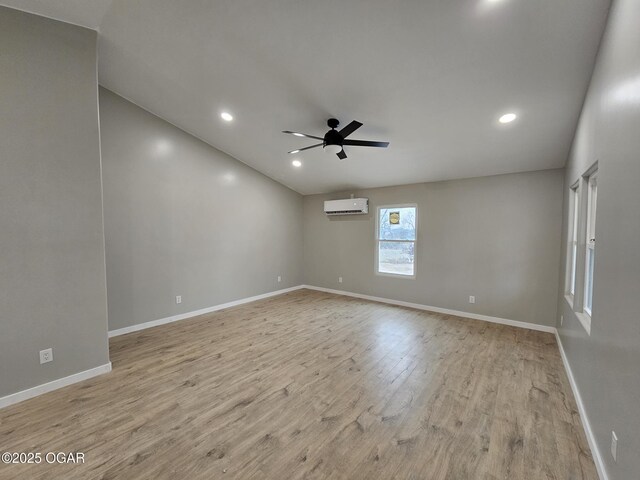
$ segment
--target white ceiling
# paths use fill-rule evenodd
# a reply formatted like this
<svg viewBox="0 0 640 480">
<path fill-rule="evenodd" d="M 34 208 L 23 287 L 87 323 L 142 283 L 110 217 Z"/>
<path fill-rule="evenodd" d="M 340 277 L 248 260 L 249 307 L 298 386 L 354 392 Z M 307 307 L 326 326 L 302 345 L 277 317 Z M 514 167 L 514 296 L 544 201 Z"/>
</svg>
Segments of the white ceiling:
<svg viewBox="0 0 640 480">
<path fill-rule="evenodd" d="M 565 163 L 611 0 L 325 0 L 321 1 L 281 0 L 84 0 L 13 1 L 8 4 L 47 15 L 43 5 L 57 8 L 55 17 L 91 26 L 99 23 L 99 83 L 303 194 L 562 167 Z M 292 156 L 285 152 L 316 141 L 281 134 L 286 129 L 322 136 L 330 116 L 338 117 L 344 125 L 355 118 L 365 124 L 351 138 L 391 141 L 389 149 L 345 148 L 349 158 L 343 161 L 318 149 Z M 513 124 L 499 125 L 496 118 L 511 110 L 520 116 Z M 227 124 L 218 117 L 222 110 L 230 111 L 236 119 Z M 291 166 L 291 160 L 298 157 L 304 164 L 299 170 Z"/>
</svg>

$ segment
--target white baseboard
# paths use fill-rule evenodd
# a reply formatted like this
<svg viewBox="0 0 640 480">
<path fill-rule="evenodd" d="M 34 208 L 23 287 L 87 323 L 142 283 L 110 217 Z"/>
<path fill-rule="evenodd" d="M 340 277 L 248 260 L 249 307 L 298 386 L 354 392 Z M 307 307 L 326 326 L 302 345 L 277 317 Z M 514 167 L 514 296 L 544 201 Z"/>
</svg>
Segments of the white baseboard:
<svg viewBox="0 0 640 480">
<path fill-rule="evenodd" d="M 556 333 L 555 327 L 548 326 L 496 317 L 466 312 L 436 307 L 420 304 L 361 294 L 345 291 L 307 285 L 302 285 L 303 288 L 352 297 L 411 308 L 445 314 L 474 319 L 522 328 L 550 333 Z"/>
<path fill-rule="evenodd" d="M 267 293 L 255 296 L 249 297 L 202 309 L 142 323 L 114 330 L 109 331 L 109 338 L 162 325 L 194 317 L 224 309 L 283 294 L 289 292 L 303 288 L 301 285 L 296 286 Z"/>
<path fill-rule="evenodd" d="M 12 394 L 0 398 L 0 409 L 14 404 L 67 386 L 96 376 L 110 372 L 112 368 L 110 361 L 109 363 L 65 377 Z"/>
<path fill-rule="evenodd" d="M 569 363 L 565 353 L 559 333 L 556 330 L 555 334 L 563 363 L 579 412 L 587 439 L 600 480 L 608 480 L 608 476 L 605 469 L 603 460 L 596 441 L 578 388 Z"/>
</svg>

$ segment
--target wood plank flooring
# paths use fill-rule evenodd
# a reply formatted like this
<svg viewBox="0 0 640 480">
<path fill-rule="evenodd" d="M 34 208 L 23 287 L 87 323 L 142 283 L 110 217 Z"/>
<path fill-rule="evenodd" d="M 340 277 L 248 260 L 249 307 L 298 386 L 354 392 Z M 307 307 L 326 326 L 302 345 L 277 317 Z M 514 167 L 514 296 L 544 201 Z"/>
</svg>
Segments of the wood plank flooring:
<svg viewBox="0 0 640 480">
<path fill-rule="evenodd" d="M 553 335 L 306 290 L 302 290 L 254 303 L 111 339 L 113 372 L 0 410 L 0 451 L 35 452 L 64 451 L 85 452 L 85 465 L 0 465 L 0 479 L 277 479 L 368 479 L 531 480 L 544 479 L 573 480 L 598 478 Z"/>
</svg>

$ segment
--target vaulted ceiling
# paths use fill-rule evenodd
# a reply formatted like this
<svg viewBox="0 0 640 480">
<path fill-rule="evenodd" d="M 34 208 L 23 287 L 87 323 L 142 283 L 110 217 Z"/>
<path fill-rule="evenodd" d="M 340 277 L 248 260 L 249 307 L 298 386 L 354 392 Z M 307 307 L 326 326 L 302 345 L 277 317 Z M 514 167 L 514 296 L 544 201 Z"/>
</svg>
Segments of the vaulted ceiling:
<svg viewBox="0 0 640 480">
<path fill-rule="evenodd" d="M 305 194 L 562 167 L 566 161 L 611 0 L 329 0 L 317 1 L 285 0 L 14 0 L 1 3 L 99 30 L 99 83 L 289 187 Z M 316 142 L 282 134 L 281 130 L 295 130 L 322 137 L 328 117 L 337 117 L 344 125 L 355 118 L 364 124 L 352 138 L 390 141 L 389 149 L 345 148 L 349 159 L 343 160 L 317 149 L 292 156 L 287 151 Z M 513 123 L 499 124 L 498 118 L 509 111 L 519 115 Z M 222 110 L 234 114 L 232 123 L 220 120 Z M 294 168 L 290 161 L 300 159 L 303 167 Z"/>
</svg>

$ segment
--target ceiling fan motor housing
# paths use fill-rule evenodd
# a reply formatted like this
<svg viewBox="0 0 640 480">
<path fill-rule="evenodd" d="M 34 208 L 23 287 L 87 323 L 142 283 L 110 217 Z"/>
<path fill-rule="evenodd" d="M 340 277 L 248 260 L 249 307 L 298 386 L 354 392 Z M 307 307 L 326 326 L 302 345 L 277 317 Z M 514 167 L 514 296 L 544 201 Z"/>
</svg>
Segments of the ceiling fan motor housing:
<svg viewBox="0 0 640 480">
<path fill-rule="evenodd" d="M 329 120 L 328 118 L 327 124 L 330 128 L 334 129 L 338 127 L 340 123 L 338 119 L 334 118 L 330 118 Z"/>
<path fill-rule="evenodd" d="M 333 129 L 327 132 L 324 137 L 324 142 L 325 146 L 330 145 L 337 145 L 342 146 L 344 140 L 340 133 Z"/>
</svg>

